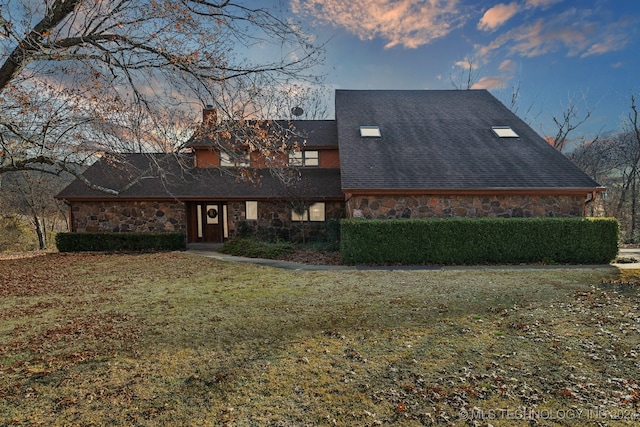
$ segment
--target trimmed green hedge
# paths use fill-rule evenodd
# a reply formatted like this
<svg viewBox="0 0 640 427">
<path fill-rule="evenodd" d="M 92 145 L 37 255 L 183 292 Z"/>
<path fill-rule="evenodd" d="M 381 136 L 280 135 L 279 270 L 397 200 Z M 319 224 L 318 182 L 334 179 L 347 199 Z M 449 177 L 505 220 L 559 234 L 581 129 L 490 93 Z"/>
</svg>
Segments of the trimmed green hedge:
<svg viewBox="0 0 640 427">
<path fill-rule="evenodd" d="M 618 251 L 619 225 L 614 218 L 510 218 L 506 219 L 490 218 L 471 219 L 467 218 L 446 219 L 419 219 L 381 220 L 349 219 L 341 221 L 341 257 L 346 264 L 469 264 L 559 263 L 580 264 L 605 264 L 616 258 Z"/>
<path fill-rule="evenodd" d="M 56 236 L 56 243 L 57 247 L 60 252 L 75 252 L 96 251 L 103 252 L 126 251 L 163 251 L 182 250 L 186 249 L 186 241 L 184 233 L 176 233 L 170 232 L 160 233 L 126 232 L 118 233 L 112 232 L 88 233 L 58 233 Z"/>
</svg>

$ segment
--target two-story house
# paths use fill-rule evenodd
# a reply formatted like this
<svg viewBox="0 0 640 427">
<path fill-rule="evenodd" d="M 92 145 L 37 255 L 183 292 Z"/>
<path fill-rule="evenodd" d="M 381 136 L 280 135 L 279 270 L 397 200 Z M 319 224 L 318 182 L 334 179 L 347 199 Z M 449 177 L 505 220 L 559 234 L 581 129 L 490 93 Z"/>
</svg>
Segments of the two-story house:
<svg viewBox="0 0 640 427">
<path fill-rule="evenodd" d="M 266 158 L 261 150 L 251 150 L 252 136 L 248 133 L 239 138 L 226 126 L 222 132 L 214 109 L 204 108 L 202 126 L 186 145 L 191 152 L 178 155 L 121 154 L 104 157 L 85 171 L 86 180 L 119 191 L 114 195 L 90 188 L 78 179 L 56 196 L 69 204 L 71 231 L 180 231 L 186 234 L 188 242 L 220 242 L 237 235 L 254 233 L 283 238 L 298 238 L 301 232 L 321 232 L 327 220 L 347 217 L 386 218 L 580 216 L 604 189 L 548 144 L 527 125 L 487 91 L 371 90 L 336 90 L 335 120 L 262 121 L 251 125 L 267 132 L 285 129 L 280 135 L 287 149 L 274 151 Z"/>
</svg>

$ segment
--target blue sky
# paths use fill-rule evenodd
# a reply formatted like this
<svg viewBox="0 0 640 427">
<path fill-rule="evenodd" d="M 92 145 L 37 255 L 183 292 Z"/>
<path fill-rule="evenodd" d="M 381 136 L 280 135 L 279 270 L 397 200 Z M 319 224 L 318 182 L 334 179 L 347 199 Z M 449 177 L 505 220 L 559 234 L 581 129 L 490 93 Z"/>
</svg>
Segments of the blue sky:
<svg viewBox="0 0 640 427">
<path fill-rule="evenodd" d="M 300 21 L 304 29 L 320 43 L 326 42 L 326 59 L 320 70 L 326 74 L 326 84 L 333 89 L 453 89 L 452 79 L 461 86 L 463 72 L 472 62 L 475 87 L 488 89 L 508 106 L 515 86 L 519 88 L 517 113 L 544 136 L 555 134 L 554 116 L 559 117 L 570 103 L 576 104 L 582 116 L 588 109 L 593 111 L 591 119 L 575 132 L 573 137 L 618 131 L 622 117 L 628 115 L 631 93 L 640 97 L 640 2 L 635 0 L 517 0 L 505 2 L 482 0 L 268 0 L 285 15 Z"/>
</svg>

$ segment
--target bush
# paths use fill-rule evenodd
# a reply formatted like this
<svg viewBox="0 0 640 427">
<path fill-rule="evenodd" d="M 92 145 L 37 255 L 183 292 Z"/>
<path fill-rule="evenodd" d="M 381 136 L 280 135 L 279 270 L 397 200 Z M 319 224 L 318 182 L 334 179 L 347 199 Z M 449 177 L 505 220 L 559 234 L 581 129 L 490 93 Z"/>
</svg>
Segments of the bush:
<svg viewBox="0 0 640 427">
<path fill-rule="evenodd" d="M 390 263 L 407 264 L 460 264 L 511 263 L 560 263 L 593 264 L 608 263 L 617 256 L 618 249 L 619 227 L 616 219 L 598 218 L 513 218 L 506 219 L 486 218 L 478 219 L 456 218 L 450 219 L 416 220 L 343 220 L 341 226 L 341 254 L 344 262 L 350 264 L 363 263 L 386 264 Z"/>
<path fill-rule="evenodd" d="M 296 250 L 292 243 L 280 241 L 274 242 L 270 242 L 249 238 L 237 238 L 225 242 L 220 252 L 236 256 L 242 256 L 254 258 L 262 258 L 273 259 L 285 254 L 292 253 Z"/>
<path fill-rule="evenodd" d="M 0 216 L 0 252 L 8 251 L 17 252 L 38 250 L 37 238 L 34 231 L 27 222 L 22 221 L 17 217 L 13 215 L 7 216 Z"/>
<path fill-rule="evenodd" d="M 56 243 L 57 247 L 60 252 L 72 252 L 95 251 L 103 252 L 126 251 L 161 251 L 182 250 L 186 249 L 186 242 L 184 233 L 152 233 L 136 232 L 126 233 L 103 232 L 99 233 L 58 233 L 56 236 Z"/>
</svg>

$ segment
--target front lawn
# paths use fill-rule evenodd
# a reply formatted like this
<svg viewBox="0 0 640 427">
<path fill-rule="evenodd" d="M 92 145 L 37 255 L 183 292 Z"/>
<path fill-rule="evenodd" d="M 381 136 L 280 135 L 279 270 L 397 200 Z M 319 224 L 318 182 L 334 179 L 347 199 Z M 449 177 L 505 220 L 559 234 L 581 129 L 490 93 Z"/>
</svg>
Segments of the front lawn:
<svg viewBox="0 0 640 427">
<path fill-rule="evenodd" d="M 468 269 L 433 271 L 287 271 L 252 265 L 227 263 L 186 253 L 131 255 L 51 254 L 31 258 L 0 260 L 0 426 L 168 426 L 265 426 L 336 425 L 343 426 L 494 425 L 635 425 L 640 417 L 640 296 L 636 277 L 619 277 L 616 268 Z"/>
</svg>

